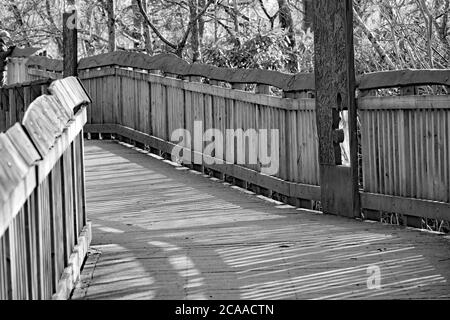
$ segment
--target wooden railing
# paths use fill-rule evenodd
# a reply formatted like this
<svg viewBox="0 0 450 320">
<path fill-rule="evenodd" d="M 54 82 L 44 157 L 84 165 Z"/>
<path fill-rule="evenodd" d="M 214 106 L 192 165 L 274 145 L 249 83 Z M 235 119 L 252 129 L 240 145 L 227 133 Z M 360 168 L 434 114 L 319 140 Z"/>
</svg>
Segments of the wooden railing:
<svg viewBox="0 0 450 320">
<path fill-rule="evenodd" d="M 401 87 L 399 96 L 377 96 L 373 90 L 375 85 L 362 91 L 362 96 L 358 101 L 358 105 L 361 122 L 361 141 L 363 160 L 363 192 L 361 197 L 362 207 L 367 209 L 369 215 L 375 211 L 376 217 L 381 212 L 394 212 L 406 216 L 407 224 L 416 227 L 421 227 L 421 220 L 411 219 L 411 216 L 450 221 L 450 95 L 446 94 L 432 95 L 416 95 L 418 88 L 410 83 Z"/>
<path fill-rule="evenodd" d="M 256 129 L 279 130 L 280 136 L 278 149 L 280 170 L 271 176 L 262 173 L 261 159 L 257 158 L 257 164 L 229 165 L 208 165 L 204 163 L 200 166 L 202 170 L 208 169 L 235 179 L 246 186 L 251 185 L 279 194 L 282 199 L 294 203 L 303 203 L 303 206 L 311 207 L 311 200 L 320 201 L 319 173 L 317 163 L 317 144 L 314 105 L 314 98 L 283 98 L 217 86 L 198 82 L 182 80 L 150 73 L 142 70 L 128 70 L 112 67 L 103 67 L 99 70 L 85 70 L 80 68 L 80 76 L 93 101 L 92 106 L 88 112 L 88 124 L 85 131 L 118 134 L 169 154 L 177 142 L 171 140 L 171 133 L 178 129 L 186 129 L 193 135 L 195 122 L 202 122 L 201 133 L 213 128 L 221 130 L 224 134 L 226 129 Z M 244 151 L 249 154 L 248 145 L 237 144 L 233 163 L 237 163 L 237 153 Z M 207 143 L 193 147 L 191 159 L 200 154 Z M 224 156 L 233 144 L 225 138 L 224 152 Z M 288 94 L 307 95 L 308 87 L 302 92 Z M 258 146 L 261 141 L 254 141 L 254 146 Z M 273 147 L 269 146 L 269 150 L 273 152 Z M 271 143 L 269 130 L 269 144 Z"/>
<path fill-rule="evenodd" d="M 38 80 L 0 87 L 0 132 L 4 132 L 11 127 L 17 122 L 21 122 L 26 111 L 31 102 L 41 95 L 47 93 L 47 89 L 51 82 L 52 81 L 49 79 Z"/>
<path fill-rule="evenodd" d="M 52 95 L 43 95 L 33 101 L 25 113 L 22 123 L 17 123 L 0 136 L 0 299 L 67 299 L 78 277 L 90 240 L 90 226 L 86 221 L 83 148 L 83 127 L 87 119 L 85 106 L 91 101 L 76 78 L 67 78 L 61 81 L 54 82 L 49 89 Z"/>
<path fill-rule="evenodd" d="M 284 202 L 310 207 L 311 200 L 320 201 L 320 190 L 314 92 L 314 77 L 309 74 L 291 75 L 269 71 L 253 70 L 234 70 L 195 64 L 191 65 L 171 55 L 149 56 L 131 53 L 118 52 L 84 59 L 79 62 L 80 77 L 93 98 L 92 108 L 88 112 L 87 131 L 93 133 L 108 133 L 127 138 L 170 155 L 174 145 L 169 135 L 178 128 L 192 130 L 194 121 L 202 121 L 204 130 L 211 128 L 223 129 L 280 129 L 280 170 L 274 177 L 261 174 L 261 167 L 248 165 L 214 166 L 204 164 L 200 167 L 231 177 L 254 189 L 278 193 Z M 381 212 L 390 212 L 404 215 L 407 224 L 420 228 L 420 220 L 410 217 L 423 217 L 450 220 L 450 98 L 448 94 L 450 83 L 450 70 L 402 70 L 361 75 L 357 77 L 359 97 L 357 102 L 361 121 L 362 177 L 361 204 L 366 217 L 379 217 Z M 441 95 L 418 95 L 418 86 L 440 86 L 446 88 Z M 400 92 L 401 96 L 377 96 L 378 89 L 390 89 Z M 268 95 L 270 86 L 283 90 L 283 98 Z M 54 60 L 40 66 L 55 72 L 57 64 Z M 242 84 L 257 84 L 255 92 L 243 91 Z M 201 152 L 200 147 L 192 152 Z"/>
</svg>

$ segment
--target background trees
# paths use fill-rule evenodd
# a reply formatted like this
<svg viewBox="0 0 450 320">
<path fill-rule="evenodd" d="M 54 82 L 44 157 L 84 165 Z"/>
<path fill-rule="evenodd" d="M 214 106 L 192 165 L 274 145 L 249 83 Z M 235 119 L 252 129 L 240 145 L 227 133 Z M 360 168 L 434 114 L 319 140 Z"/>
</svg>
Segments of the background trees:
<svg viewBox="0 0 450 320">
<path fill-rule="evenodd" d="M 149 53 L 172 52 L 190 61 L 196 61 L 231 67 L 253 67 L 292 72 L 311 72 L 313 65 L 313 35 L 310 30 L 312 18 L 311 0 L 76 0 L 80 18 L 80 57 L 116 50 L 129 50 Z M 358 72 L 406 68 L 449 68 L 450 51 L 449 29 L 450 0 L 354 0 L 356 61 Z M 10 31 L 16 45 L 44 47 L 51 57 L 60 57 L 62 52 L 61 13 L 67 4 L 66 0 L 0 0 L 0 28 Z"/>
</svg>

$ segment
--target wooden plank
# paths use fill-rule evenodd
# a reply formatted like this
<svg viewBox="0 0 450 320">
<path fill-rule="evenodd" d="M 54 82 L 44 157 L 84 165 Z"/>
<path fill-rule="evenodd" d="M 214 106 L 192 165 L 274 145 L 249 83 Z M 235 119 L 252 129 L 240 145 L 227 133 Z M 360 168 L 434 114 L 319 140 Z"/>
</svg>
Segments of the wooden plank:
<svg viewBox="0 0 450 320">
<path fill-rule="evenodd" d="M 450 218 L 450 204 L 448 203 L 438 202 L 421 199 L 416 199 L 403 197 L 399 197 L 380 194 L 362 193 L 361 196 L 361 202 L 362 208 L 387 212 L 402 214 L 419 217 L 423 217 L 432 219 L 449 220 Z"/>
<path fill-rule="evenodd" d="M 9 89 L 9 112 L 8 127 L 10 127 L 15 124 L 14 123 L 18 121 L 17 116 L 17 109 L 16 100 L 17 90 L 15 89 Z"/>
<path fill-rule="evenodd" d="M 103 119 L 102 123 L 113 123 L 113 104 L 114 90 L 113 86 L 114 78 L 112 77 L 104 77 L 102 83 L 103 87 L 102 92 L 102 109 Z"/>
<path fill-rule="evenodd" d="M 373 169 L 372 164 L 373 154 L 371 154 L 372 137 L 370 135 L 371 126 L 370 125 L 370 112 L 360 112 L 361 120 L 361 137 L 362 159 L 363 183 L 363 187 L 364 191 L 370 191 L 370 176 Z"/>
<path fill-rule="evenodd" d="M 360 90 L 366 90 L 396 87 L 402 87 L 414 85 L 414 86 L 427 85 L 450 85 L 450 70 L 396 70 L 394 71 L 388 71 L 365 74 L 359 77 L 358 82 L 358 86 Z"/>
<path fill-rule="evenodd" d="M 37 249 L 37 245 L 38 241 L 37 236 L 38 224 L 37 226 L 36 204 L 35 191 L 29 197 L 26 206 L 25 226 L 26 230 L 27 252 L 28 280 L 29 285 L 29 295 L 30 299 L 37 300 L 39 297 L 39 287 L 38 270 Z"/>
<path fill-rule="evenodd" d="M 422 109 L 450 109 L 450 96 L 440 95 L 435 96 L 427 95 L 422 96 L 412 95 L 410 96 L 398 96 L 376 97 L 364 97 L 358 99 L 358 108 L 361 110 L 407 110 L 411 109 L 415 110 Z"/>
<path fill-rule="evenodd" d="M 49 187 L 49 182 L 46 178 L 38 187 L 36 192 L 38 198 L 37 217 L 37 253 L 38 269 L 39 291 L 39 299 L 48 299 L 52 290 L 52 279 L 51 272 L 52 268 L 50 230 L 50 210 Z"/>
<path fill-rule="evenodd" d="M 245 193 L 183 170 L 175 170 L 167 164 L 113 142 L 89 141 L 87 145 L 87 166 L 88 202 L 96 230 L 92 246 L 97 250 L 89 258 L 74 297 L 78 299 L 186 299 L 196 293 L 212 299 L 305 299 L 412 298 L 447 298 L 449 285 L 447 281 L 449 244 L 447 240 L 432 234 L 338 218 L 267 202 Z M 383 275 L 382 290 L 367 290 L 367 266 L 380 266 Z M 174 234 L 170 242 L 155 236 L 159 231 L 161 235 Z M 397 283 L 412 280 L 414 285 L 403 287 Z M 139 200 L 139 209 L 129 205 Z M 110 173 L 120 171 L 120 177 Z M 163 285 L 154 287 L 156 282 Z"/>
<path fill-rule="evenodd" d="M 0 279 L 3 279 L 0 283 L 0 300 L 6 300 L 10 299 L 11 290 L 10 289 L 11 285 L 10 284 L 11 280 L 10 271 L 8 264 L 7 256 L 7 252 L 9 245 L 8 240 L 9 242 L 8 230 L 0 239 Z"/>
</svg>

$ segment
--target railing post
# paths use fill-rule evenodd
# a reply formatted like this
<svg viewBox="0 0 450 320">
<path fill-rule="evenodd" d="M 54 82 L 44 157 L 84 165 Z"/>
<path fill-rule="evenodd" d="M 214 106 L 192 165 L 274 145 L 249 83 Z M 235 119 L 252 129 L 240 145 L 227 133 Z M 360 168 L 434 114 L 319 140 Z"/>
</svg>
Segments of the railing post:
<svg viewBox="0 0 450 320">
<path fill-rule="evenodd" d="M 335 214 L 350 217 L 360 217 L 358 171 L 358 157 L 357 122 L 355 92 L 355 77 L 353 35 L 353 5 L 352 0 L 338 0 L 334 1 L 322 0 L 315 0 L 314 3 L 315 63 L 316 105 L 317 126 L 319 141 L 319 158 L 321 182 L 321 198 L 324 213 Z M 339 128 L 339 111 L 349 110 L 350 161 L 351 167 L 342 166 L 340 150 L 340 144 L 343 140 L 343 135 Z"/>
<path fill-rule="evenodd" d="M 64 49 L 63 58 L 64 61 L 63 66 L 63 76 L 65 77 L 78 75 L 77 69 L 78 65 L 77 54 L 78 49 L 77 42 L 77 12 L 74 8 L 73 10 L 63 13 L 63 45 Z"/>
</svg>

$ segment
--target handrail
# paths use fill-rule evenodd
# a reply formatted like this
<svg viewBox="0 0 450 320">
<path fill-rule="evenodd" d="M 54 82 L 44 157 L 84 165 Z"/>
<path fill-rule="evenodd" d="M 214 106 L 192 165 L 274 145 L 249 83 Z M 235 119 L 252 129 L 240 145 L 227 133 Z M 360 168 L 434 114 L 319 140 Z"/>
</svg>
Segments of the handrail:
<svg viewBox="0 0 450 320">
<path fill-rule="evenodd" d="M 0 300 L 7 299 L 67 299 L 79 277 L 82 264 L 86 256 L 91 237 L 91 227 L 86 218 L 85 204 L 83 127 L 87 120 L 87 112 L 85 106 L 92 102 L 78 79 L 72 76 L 52 83 L 49 88 L 50 95 L 40 96 L 29 105 L 21 123 L 16 123 L 0 136 Z"/>
<path fill-rule="evenodd" d="M 371 90 L 385 88 L 427 85 L 443 85 L 450 86 L 450 69 L 446 69 L 440 70 L 436 69 L 430 70 L 412 70 L 408 69 L 406 70 L 402 70 L 378 72 L 365 74 L 359 77 L 358 84 L 359 90 Z"/>
<path fill-rule="evenodd" d="M 45 78 L 47 79 L 41 79 L 29 81 L 18 83 L 7 85 L 0 88 L 0 90 L 12 89 L 19 88 L 28 87 L 26 86 L 43 85 L 50 84 L 53 80 L 49 78 Z"/>
<path fill-rule="evenodd" d="M 80 111 L 75 117 L 73 110 L 80 105 L 91 103 L 89 96 L 75 85 L 79 80 L 75 78 L 66 78 L 64 81 L 55 81 L 49 89 L 54 95 L 44 95 L 35 100 L 28 109 L 21 124 L 17 123 L 5 133 L 0 133 L 0 148 L 1 152 L 0 163 L 0 238 L 30 194 L 37 185 L 46 175 L 37 180 L 33 178 L 36 174 L 35 170 L 41 168 L 44 163 L 51 162 L 44 167 L 52 168 L 59 157 L 53 156 L 50 162 L 49 154 L 60 147 L 61 140 L 66 148 L 67 148 L 81 130 L 87 120 L 85 110 Z M 73 88 L 72 93 L 68 93 L 65 88 Z M 65 147 L 56 154 L 64 153 Z"/>
<path fill-rule="evenodd" d="M 250 83 L 273 86 L 288 92 L 299 91 L 315 91 L 315 78 L 313 73 L 307 73 L 289 74 L 276 71 L 255 69 L 240 69 L 222 68 L 204 64 L 191 64 L 172 54 L 162 54 L 151 56 L 140 53 L 120 51 L 115 52 L 84 58 L 79 61 L 79 70 L 84 70 L 112 66 L 150 70 L 159 70 L 163 72 L 183 76 L 196 76 L 203 77 L 213 80 L 237 84 Z M 450 69 L 414 70 L 407 69 L 403 70 L 388 71 L 369 73 L 357 76 L 357 89 L 362 90 L 368 90 L 385 88 L 426 85 L 443 85 L 450 86 Z M 62 72 L 62 61 L 36 56 L 29 59 L 27 66 L 37 66 L 44 70 Z"/>
</svg>

